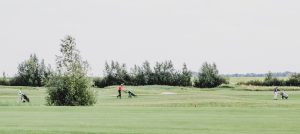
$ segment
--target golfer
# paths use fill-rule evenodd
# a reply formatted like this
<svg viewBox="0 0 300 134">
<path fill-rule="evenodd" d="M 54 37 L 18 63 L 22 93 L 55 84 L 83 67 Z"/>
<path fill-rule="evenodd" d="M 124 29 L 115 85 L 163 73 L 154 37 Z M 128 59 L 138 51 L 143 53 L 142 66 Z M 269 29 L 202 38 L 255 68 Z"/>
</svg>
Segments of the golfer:
<svg viewBox="0 0 300 134">
<path fill-rule="evenodd" d="M 124 84 L 122 84 L 118 86 L 118 94 L 117 98 L 120 98 L 121 100 L 121 92 Z"/>
<path fill-rule="evenodd" d="M 274 92 L 274 100 L 277 100 L 278 92 L 279 91 L 278 87 L 275 87 Z"/>
</svg>

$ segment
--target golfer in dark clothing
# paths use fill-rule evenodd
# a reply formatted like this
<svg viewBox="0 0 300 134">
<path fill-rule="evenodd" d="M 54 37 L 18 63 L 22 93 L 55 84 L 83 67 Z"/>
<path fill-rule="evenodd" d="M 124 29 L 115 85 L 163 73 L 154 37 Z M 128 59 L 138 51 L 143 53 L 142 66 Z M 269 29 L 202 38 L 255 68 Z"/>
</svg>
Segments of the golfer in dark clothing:
<svg viewBox="0 0 300 134">
<path fill-rule="evenodd" d="M 279 91 L 281 91 L 277 88 L 279 87 L 275 87 L 274 92 L 274 100 L 277 100 L 278 92 Z"/>
<path fill-rule="evenodd" d="M 123 86 L 123 84 L 122 84 L 118 86 L 118 94 L 117 98 L 120 98 L 121 100 L 121 93 Z"/>
</svg>

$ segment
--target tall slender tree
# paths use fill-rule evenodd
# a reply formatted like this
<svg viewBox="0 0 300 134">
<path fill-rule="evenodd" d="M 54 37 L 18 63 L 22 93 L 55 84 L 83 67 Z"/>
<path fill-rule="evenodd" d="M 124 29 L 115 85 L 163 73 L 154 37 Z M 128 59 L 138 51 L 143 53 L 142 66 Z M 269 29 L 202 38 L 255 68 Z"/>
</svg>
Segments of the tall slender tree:
<svg viewBox="0 0 300 134">
<path fill-rule="evenodd" d="M 61 44 L 60 55 L 56 56 L 56 60 L 57 68 L 55 73 L 49 82 L 48 87 L 48 95 L 46 99 L 49 105 L 66 105 L 70 106 L 83 105 L 92 105 L 96 103 L 96 95 L 95 91 L 91 89 L 92 81 L 87 77 L 87 73 L 89 68 L 87 61 L 83 60 L 78 49 L 76 47 L 75 38 L 70 36 L 66 36 L 65 38 L 61 40 Z"/>
</svg>

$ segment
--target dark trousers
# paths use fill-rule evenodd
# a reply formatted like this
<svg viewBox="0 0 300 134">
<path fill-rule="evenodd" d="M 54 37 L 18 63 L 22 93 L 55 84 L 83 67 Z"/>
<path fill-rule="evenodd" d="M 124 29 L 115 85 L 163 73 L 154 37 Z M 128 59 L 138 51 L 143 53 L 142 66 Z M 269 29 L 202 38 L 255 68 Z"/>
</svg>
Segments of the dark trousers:
<svg viewBox="0 0 300 134">
<path fill-rule="evenodd" d="M 118 94 L 117 98 L 120 98 L 121 100 L 121 90 L 118 90 Z"/>
</svg>

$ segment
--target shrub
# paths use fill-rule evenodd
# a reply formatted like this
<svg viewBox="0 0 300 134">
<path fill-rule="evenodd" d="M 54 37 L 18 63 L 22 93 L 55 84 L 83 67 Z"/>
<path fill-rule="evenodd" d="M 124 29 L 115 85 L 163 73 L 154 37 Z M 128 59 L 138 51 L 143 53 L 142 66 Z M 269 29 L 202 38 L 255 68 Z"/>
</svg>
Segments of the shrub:
<svg viewBox="0 0 300 134">
<path fill-rule="evenodd" d="M 0 85 L 6 85 L 6 86 L 10 85 L 9 81 L 6 76 L 5 72 L 3 72 L 3 75 L 1 79 L 0 77 Z"/>
<path fill-rule="evenodd" d="M 94 79 L 95 85 L 98 87 L 102 88 L 106 86 L 115 85 L 117 85 L 123 83 L 127 85 L 132 85 L 136 86 L 141 85 L 158 85 L 181 86 L 191 86 L 192 84 L 191 79 L 192 75 L 191 71 L 189 71 L 185 63 L 183 66 L 182 71 L 177 71 L 174 69 L 172 61 L 168 60 L 170 61 L 160 62 L 156 62 L 155 66 L 152 71 L 149 61 L 146 61 L 140 66 L 135 65 L 133 69 L 132 67 L 130 73 L 127 72 L 126 65 L 124 64 L 119 64 L 119 63 L 115 61 L 111 61 L 110 65 L 106 62 L 105 64 L 104 77 L 100 79 Z"/>
<path fill-rule="evenodd" d="M 286 82 L 286 85 L 289 86 L 300 86 L 300 74 L 292 74 Z"/>
<path fill-rule="evenodd" d="M 28 60 L 26 60 L 20 64 L 19 64 L 18 68 L 18 72 L 16 76 L 15 77 L 11 79 L 10 85 L 15 86 L 42 86 L 46 85 L 49 79 L 51 74 L 51 70 L 50 66 L 46 67 L 43 59 L 40 63 L 38 57 L 34 54 L 30 55 L 30 56 Z"/>
<path fill-rule="evenodd" d="M 110 85 L 107 84 L 107 83 L 105 78 L 95 78 L 93 79 L 94 83 L 94 86 L 101 88 L 103 88 Z"/>
<path fill-rule="evenodd" d="M 6 86 L 10 85 L 9 81 L 7 79 L 1 78 L 0 79 L 0 85 L 5 85 Z"/>
<path fill-rule="evenodd" d="M 218 72 L 216 64 L 208 64 L 206 61 L 202 66 L 202 67 L 199 73 L 198 74 L 198 78 L 195 80 L 194 85 L 195 87 L 206 88 L 211 88 L 216 87 L 224 83 L 227 83 L 225 78 L 221 77 L 223 76 L 218 75 Z"/>
<path fill-rule="evenodd" d="M 285 86 L 285 82 L 286 81 L 275 78 L 271 78 L 273 79 L 265 80 L 263 82 L 263 86 Z"/>
<path fill-rule="evenodd" d="M 238 85 L 250 85 L 259 86 L 263 86 L 264 84 L 264 82 L 260 80 L 251 80 L 247 82 L 239 82 Z"/>
<path fill-rule="evenodd" d="M 263 81 L 257 80 L 251 80 L 247 82 L 241 82 L 237 84 L 243 85 L 247 85 L 262 86 L 299 86 L 300 84 L 300 75 L 295 74 L 293 75 L 287 80 L 286 81 L 282 79 L 274 78 L 272 73 L 270 72 L 268 72 L 264 80 Z"/>
<path fill-rule="evenodd" d="M 60 52 L 61 52 L 61 55 L 57 57 L 56 61 L 57 65 L 57 69 L 55 73 L 51 78 L 48 84 L 48 95 L 46 98 L 48 105 L 57 105 L 59 106 L 64 105 L 68 106 L 87 105 L 92 105 L 96 103 L 96 96 L 95 91 L 91 89 L 92 83 L 91 79 L 87 77 L 88 65 L 87 61 L 83 61 L 78 50 L 76 48 L 75 38 L 68 36 L 62 40 Z"/>
</svg>

